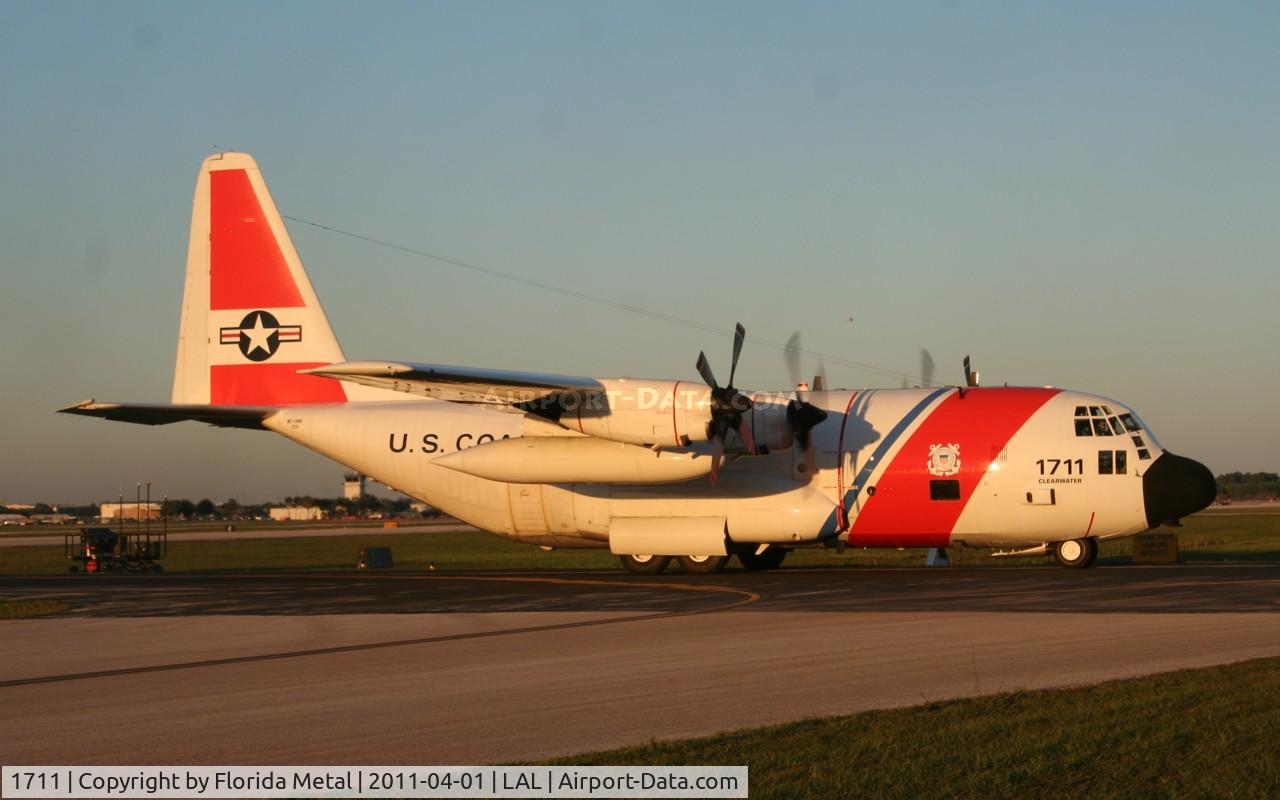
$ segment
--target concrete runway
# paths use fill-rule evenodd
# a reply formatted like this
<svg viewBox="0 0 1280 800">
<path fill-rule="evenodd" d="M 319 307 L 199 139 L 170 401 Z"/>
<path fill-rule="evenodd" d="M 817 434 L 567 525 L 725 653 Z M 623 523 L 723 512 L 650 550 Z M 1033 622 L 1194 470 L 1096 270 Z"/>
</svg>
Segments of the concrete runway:
<svg viewBox="0 0 1280 800">
<path fill-rule="evenodd" d="M 1171 567 L 1104 567 L 1081 572 L 1053 568 L 817 569 L 645 578 L 610 572 L 217 576 L 65 576 L 0 579 L 0 597 L 58 597 L 74 604 L 73 612 L 46 619 L 0 621 L 0 763 L 190 764 L 395 764 L 514 762 L 775 722 L 1021 688 L 1064 686 L 1280 654 L 1280 569 L 1271 566 Z"/>
</svg>

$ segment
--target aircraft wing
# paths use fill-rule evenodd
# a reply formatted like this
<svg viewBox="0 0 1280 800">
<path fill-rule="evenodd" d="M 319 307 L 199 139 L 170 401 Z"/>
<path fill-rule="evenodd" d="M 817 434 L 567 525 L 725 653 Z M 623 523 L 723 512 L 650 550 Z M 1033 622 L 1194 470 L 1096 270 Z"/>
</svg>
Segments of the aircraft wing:
<svg viewBox="0 0 1280 800">
<path fill-rule="evenodd" d="M 302 370 L 302 373 L 341 380 L 454 402 L 499 405 L 514 405 L 533 402 L 552 395 L 577 394 L 584 395 L 604 391 L 604 386 L 595 378 L 405 362 L 375 361 L 349 361 Z"/>
<path fill-rule="evenodd" d="M 89 400 L 59 410 L 59 412 L 148 425 L 161 425 L 188 420 L 198 421 L 219 427 L 254 429 L 264 429 L 263 420 L 280 409 L 269 407 L 189 405 L 177 404 L 142 404 L 99 402 Z"/>
</svg>

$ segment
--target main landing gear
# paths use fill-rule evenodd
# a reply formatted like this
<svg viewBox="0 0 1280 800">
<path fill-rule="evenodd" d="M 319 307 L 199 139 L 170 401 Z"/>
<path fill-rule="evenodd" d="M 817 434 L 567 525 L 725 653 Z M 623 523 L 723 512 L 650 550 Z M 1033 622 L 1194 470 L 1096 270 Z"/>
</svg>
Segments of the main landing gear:
<svg viewBox="0 0 1280 800">
<path fill-rule="evenodd" d="M 630 573 L 651 575 L 663 573 L 671 561 L 671 556 L 643 555 L 621 555 L 620 560 L 624 568 Z"/>
<path fill-rule="evenodd" d="M 770 546 L 761 553 L 757 553 L 753 550 L 740 551 L 736 554 L 739 560 L 748 571 L 759 571 L 773 569 L 781 565 L 788 551 L 783 547 Z M 731 556 L 695 555 L 673 557 L 681 566 L 682 571 L 689 574 L 713 574 L 722 571 L 729 563 Z M 670 556 L 646 555 L 622 555 L 619 559 L 626 570 L 635 574 L 655 575 L 663 572 L 674 559 Z"/>
<path fill-rule="evenodd" d="M 1096 539 L 1087 537 L 1059 542 L 1052 545 L 1053 554 L 1058 563 L 1062 566 L 1070 568 L 1085 568 L 1091 566 L 1097 557 L 1098 547 Z"/>
<path fill-rule="evenodd" d="M 677 558 L 683 572 L 691 574 L 713 574 L 722 571 L 730 560 L 730 556 L 698 555 L 682 556 Z"/>
<path fill-rule="evenodd" d="M 674 558 L 670 556 L 646 555 L 621 555 L 620 560 L 624 568 L 631 573 L 651 575 L 658 574 L 664 571 Z M 675 557 L 683 571 L 692 574 L 710 574 L 720 572 L 728 563 L 730 556 L 696 555 Z"/>
</svg>

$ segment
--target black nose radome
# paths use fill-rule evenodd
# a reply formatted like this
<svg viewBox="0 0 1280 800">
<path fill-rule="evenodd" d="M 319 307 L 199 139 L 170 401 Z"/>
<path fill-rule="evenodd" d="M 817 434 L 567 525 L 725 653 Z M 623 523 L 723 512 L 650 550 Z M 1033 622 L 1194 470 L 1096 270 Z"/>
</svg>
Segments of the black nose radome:
<svg viewBox="0 0 1280 800">
<path fill-rule="evenodd" d="M 1143 485 L 1145 510 L 1149 526 L 1155 527 L 1165 523 L 1173 523 L 1212 504 L 1217 496 L 1216 479 L 1208 468 L 1194 460 L 1165 452 L 1157 458 L 1143 476 Z"/>
</svg>

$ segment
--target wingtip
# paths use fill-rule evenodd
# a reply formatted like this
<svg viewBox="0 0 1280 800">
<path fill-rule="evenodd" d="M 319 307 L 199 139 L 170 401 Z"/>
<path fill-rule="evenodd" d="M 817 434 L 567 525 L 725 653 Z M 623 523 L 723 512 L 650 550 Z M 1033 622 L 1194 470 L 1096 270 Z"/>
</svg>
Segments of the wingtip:
<svg viewBox="0 0 1280 800">
<path fill-rule="evenodd" d="M 68 406 L 57 409 L 55 413 L 76 413 L 96 406 L 96 401 L 93 397 Z"/>
</svg>

